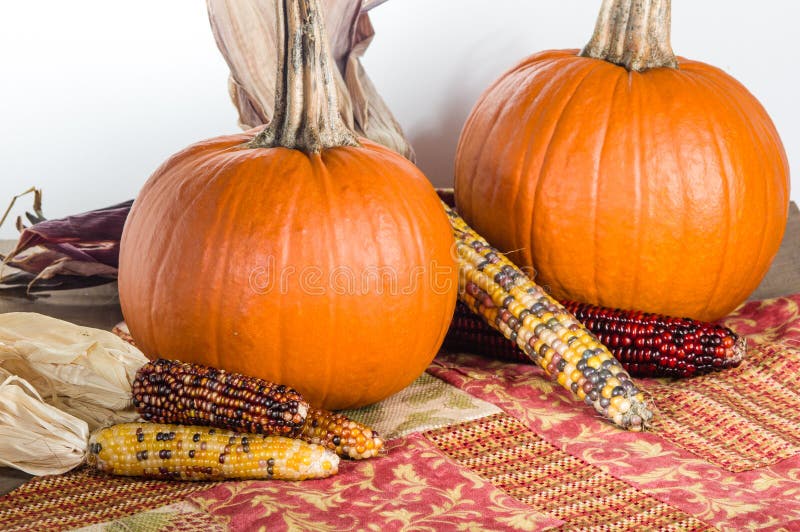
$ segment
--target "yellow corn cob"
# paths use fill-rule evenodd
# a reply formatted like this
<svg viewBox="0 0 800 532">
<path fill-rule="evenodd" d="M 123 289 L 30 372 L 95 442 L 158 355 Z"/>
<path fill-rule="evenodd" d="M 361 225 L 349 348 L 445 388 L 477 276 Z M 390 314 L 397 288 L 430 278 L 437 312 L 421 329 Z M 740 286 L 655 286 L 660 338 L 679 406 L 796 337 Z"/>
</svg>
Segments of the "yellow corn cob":
<svg viewBox="0 0 800 532">
<path fill-rule="evenodd" d="M 205 425 L 251 433 L 296 437 L 304 425 L 309 406 L 299 393 L 289 387 L 260 379 L 196 364 L 159 359 L 148 363 L 138 370 L 132 386 L 133 403 L 144 420 L 160 423 L 175 423 L 189 425 Z"/>
<path fill-rule="evenodd" d="M 559 303 L 533 282 L 517 267 L 470 228 L 454 210 L 443 203 L 454 231 L 459 264 L 459 298 L 490 325 L 514 342 L 551 378 L 620 427 L 636 431 L 646 428 L 653 414 L 645 403 L 645 398 L 628 374 L 605 346 Z"/>
<path fill-rule="evenodd" d="M 339 456 L 321 446 L 280 436 L 265 436 L 243 435 L 231 431 L 206 427 L 148 423 L 124 423 L 95 431 L 90 438 L 87 462 L 93 467 L 110 474 L 162 479 L 191 480 L 264 479 L 302 480 L 328 477 L 338 472 Z"/>
<path fill-rule="evenodd" d="M 342 414 L 312 407 L 309 411 L 305 425 L 299 437 L 308 442 L 321 445 L 335 452 L 341 456 L 356 459 L 372 458 L 384 451 L 384 442 L 375 431 L 359 423 L 352 421 Z"/>
</svg>

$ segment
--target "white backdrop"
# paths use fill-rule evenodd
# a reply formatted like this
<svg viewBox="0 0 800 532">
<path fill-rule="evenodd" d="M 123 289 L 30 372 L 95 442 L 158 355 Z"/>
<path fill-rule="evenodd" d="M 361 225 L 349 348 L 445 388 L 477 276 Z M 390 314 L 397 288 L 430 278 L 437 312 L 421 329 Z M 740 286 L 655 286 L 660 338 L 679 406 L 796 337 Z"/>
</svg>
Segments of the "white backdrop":
<svg viewBox="0 0 800 532">
<path fill-rule="evenodd" d="M 168 155 L 197 140 L 236 131 L 236 114 L 227 96 L 227 69 L 213 42 L 203 0 L 141 0 L 134 2 L 99 0 L 4 2 L 0 28 L 0 212 L 5 209 L 6 199 L 34 184 L 44 190 L 45 215 L 57 217 L 107 205 L 134 197 L 143 182 Z M 590 36 L 600 0 L 392 0 L 372 11 L 377 35 L 365 58 L 365 66 L 405 129 L 418 153 L 418 163 L 437 186 L 451 182 L 452 161 L 460 128 L 479 93 L 502 72 L 532 52 L 550 48 L 581 47 Z M 785 0 L 758 2 L 746 0 L 673 1 L 673 46 L 678 54 L 720 66 L 744 83 L 765 104 L 783 138 L 791 166 L 800 163 L 800 108 L 798 104 L 800 53 L 795 41 L 800 2 Z M 800 173 L 794 171 L 792 198 L 800 201 Z M 8 222 L 0 231 L 0 238 L 11 238 L 17 233 Z"/>
</svg>

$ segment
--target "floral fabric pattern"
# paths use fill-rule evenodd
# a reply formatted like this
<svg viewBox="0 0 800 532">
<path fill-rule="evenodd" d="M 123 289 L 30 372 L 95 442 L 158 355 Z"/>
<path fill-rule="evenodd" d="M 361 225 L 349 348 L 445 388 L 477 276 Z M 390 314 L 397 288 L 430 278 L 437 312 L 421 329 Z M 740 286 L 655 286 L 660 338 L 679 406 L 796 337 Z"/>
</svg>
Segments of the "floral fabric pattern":
<svg viewBox="0 0 800 532">
<path fill-rule="evenodd" d="M 193 494 L 189 499 L 214 516 L 226 518 L 232 530 L 265 531 L 301 530 L 330 531 L 372 530 L 377 531 L 504 530 L 542 531 L 560 525 L 563 521 L 543 515 L 499 490 L 474 473 L 460 467 L 432 446 L 421 434 L 391 441 L 388 457 L 360 462 L 346 462 L 341 465 L 339 475 L 323 480 L 296 482 L 255 481 L 223 484 L 209 490 Z"/>
<path fill-rule="evenodd" d="M 516 364 L 492 360 L 469 354 L 443 354 L 438 357 L 430 368 L 430 372 L 471 394 L 496 404 L 550 444 L 659 500 L 719 529 L 740 530 L 750 528 L 769 530 L 800 530 L 800 456 L 795 455 L 768 466 L 740 472 L 731 472 L 692 453 L 656 432 L 634 433 L 621 430 L 595 416 L 593 411 L 574 399 L 558 385 L 549 381 L 539 369 L 527 364 Z"/>
<path fill-rule="evenodd" d="M 692 516 L 643 492 L 579 458 L 570 455 L 542 439 L 513 417 L 501 413 L 483 419 L 426 432 L 426 436 L 447 454 L 516 498 L 535 509 L 564 520 L 569 529 L 605 528 L 611 530 L 649 530 L 666 529 L 694 531 L 714 529 Z"/>
<path fill-rule="evenodd" d="M 739 368 L 688 380 L 640 380 L 659 412 L 653 431 L 642 433 L 623 432 L 602 419 L 532 365 L 493 360 L 466 353 L 440 353 L 423 376 L 409 388 L 378 405 L 347 414 L 380 430 L 387 440 L 387 455 L 364 461 L 342 460 L 339 474 L 328 479 L 298 482 L 177 483 L 108 477 L 83 468 L 61 476 L 36 478 L 0 499 L 0 521 L 2 530 L 65 530 L 84 526 L 92 530 L 213 530 L 218 526 L 233 530 L 379 530 L 591 530 L 800 530 L 800 394 L 795 383 L 800 372 L 800 294 L 766 301 L 746 303 L 723 322 L 748 338 L 748 356 Z"/>
<path fill-rule="evenodd" d="M 749 344 L 781 343 L 800 347 L 800 294 L 746 303 L 720 322 L 731 328 L 739 334 L 747 336 Z"/>
<path fill-rule="evenodd" d="M 731 471 L 744 471 L 772 464 L 800 453 L 800 396 L 797 392 L 796 378 L 800 373 L 800 349 L 788 346 L 759 345 L 749 350 L 747 357 L 739 367 L 693 379 L 671 382 L 646 382 L 646 389 L 652 396 L 658 408 L 654 429 L 660 435 L 710 462 Z"/>
</svg>

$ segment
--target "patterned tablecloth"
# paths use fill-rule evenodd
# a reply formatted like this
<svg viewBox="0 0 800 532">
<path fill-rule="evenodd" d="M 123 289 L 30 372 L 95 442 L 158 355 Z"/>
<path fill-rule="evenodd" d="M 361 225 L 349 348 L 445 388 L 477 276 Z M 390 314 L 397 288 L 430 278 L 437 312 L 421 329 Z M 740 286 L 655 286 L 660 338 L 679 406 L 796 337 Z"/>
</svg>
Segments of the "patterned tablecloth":
<svg viewBox="0 0 800 532">
<path fill-rule="evenodd" d="M 66 475 L 35 479 L 0 499 L 0 530 L 220 530 L 633 530 L 800 530 L 800 324 L 800 295 L 746 304 L 724 322 L 749 339 L 748 357 L 739 368 L 684 381 L 640 380 L 659 412 L 653 431 L 639 434 L 620 431 L 602 420 L 532 366 L 491 360 L 465 353 L 440 353 L 424 375 L 407 389 L 381 403 L 348 414 L 377 428 L 389 439 L 386 456 L 363 462 L 344 462 L 335 478 L 297 483 L 275 482 L 176 483 L 110 478 L 81 468 Z"/>
</svg>

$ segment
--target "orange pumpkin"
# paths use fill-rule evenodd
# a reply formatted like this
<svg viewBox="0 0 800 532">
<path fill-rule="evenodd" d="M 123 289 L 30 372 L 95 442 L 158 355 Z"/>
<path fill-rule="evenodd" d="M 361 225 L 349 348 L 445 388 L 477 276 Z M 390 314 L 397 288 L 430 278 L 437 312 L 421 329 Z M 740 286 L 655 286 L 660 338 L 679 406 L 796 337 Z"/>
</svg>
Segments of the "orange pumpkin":
<svg viewBox="0 0 800 532">
<path fill-rule="evenodd" d="M 581 53 L 576 50 L 545 51 L 531 56 L 498 79 L 479 99 L 463 130 L 456 155 L 455 186 L 457 207 L 465 219 L 479 232 L 518 263 L 535 269 L 538 283 L 548 287 L 556 298 L 714 321 L 732 310 L 758 286 L 778 249 L 787 218 L 789 179 L 787 160 L 778 133 L 764 108 L 739 82 L 714 66 L 673 56 L 669 41 L 670 0 L 604 0 L 593 39 Z"/>
<path fill-rule="evenodd" d="M 378 401 L 406 386 L 424 371 L 441 345 L 454 310 L 458 275 L 451 252 L 453 233 L 432 185 L 412 163 L 386 148 L 354 136 L 341 121 L 329 68 L 327 45 L 317 17 L 317 0 L 289 0 L 278 3 L 284 26 L 284 57 L 280 66 L 276 114 L 266 129 L 202 141 L 173 156 L 146 182 L 127 219 L 121 244 L 119 290 L 123 312 L 134 340 L 149 357 L 164 357 L 205 364 L 294 386 L 313 404 L 330 409 L 356 407 Z"/>
</svg>

